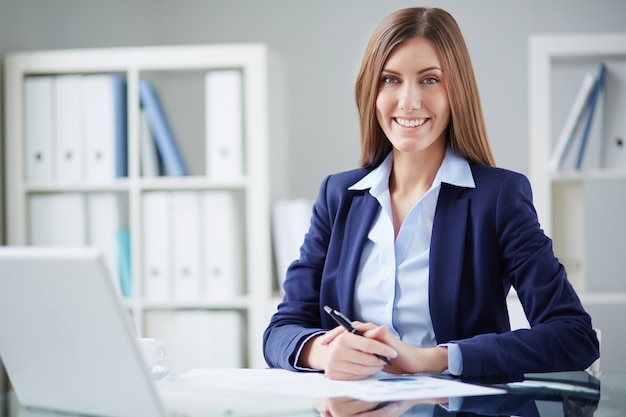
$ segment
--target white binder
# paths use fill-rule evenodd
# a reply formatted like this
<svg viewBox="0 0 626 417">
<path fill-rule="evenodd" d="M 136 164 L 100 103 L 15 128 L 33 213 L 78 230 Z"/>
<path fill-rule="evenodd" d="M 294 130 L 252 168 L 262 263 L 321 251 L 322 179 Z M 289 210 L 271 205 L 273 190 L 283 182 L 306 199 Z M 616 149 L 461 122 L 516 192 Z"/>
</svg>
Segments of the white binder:
<svg viewBox="0 0 626 417">
<path fill-rule="evenodd" d="M 226 191 L 206 191 L 202 195 L 203 228 L 204 252 L 202 258 L 204 262 L 204 293 L 206 299 L 220 299 L 226 297 L 232 297 L 242 293 L 243 285 L 243 267 L 246 257 L 243 242 L 243 214 L 234 193 Z"/>
<path fill-rule="evenodd" d="M 54 246 L 82 246 L 86 244 L 86 220 L 85 199 L 84 195 L 76 193 L 66 193 L 62 194 L 32 194 L 29 199 L 29 241 L 31 245 Z"/>
<path fill-rule="evenodd" d="M 243 141 L 242 72 L 237 70 L 212 70 L 207 73 L 205 78 L 206 98 L 206 129 L 207 173 L 209 177 L 214 178 L 227 179 L 238 178 L 243 175 Z"/>
<path fill-rule="evenodd" d="M 292 262 L 299 258 L 299 251 L 304 241 L 304 237 L 310 226 L 310 220 L 312 215 L 313 201 L 303 198 L 301 199 L 289 199 L 279 200 L 274 203 L 272 217 L 272 223 L 274 250 L 277 269 L 278 284 L 281 289 L 285 279 L 287 269 Z"/>
<path fill-rule="evenodd" d="M 243 366 L 241 340 L 243 329 L 242 319 L 239 313 L 230 311 L 217 311 L 189 310 L 187 311 L 167 311 L 151 312 L 146 315 L 146 337 L 153 337 L 164 342 L 167 347 L 168 357 L 158 364 L 170 367 L 170 371 L 179 372 L 184 372 L 194 368 L 239 368 Z"/>
<path fill-rule="evenodd" d="M 115 98 L 111 74 L 90 74 L 83 77 L 83 91 L 85 134 L 85 163 L 87 180 L 96 181 L 110 180 L 115 178 Z"/>
<path fill-rule="evenodd" d="M 201 299 L 200 288 L 200 232 L 199 228 L 200 220 L 199 193 L 195 191 L 178 191 L 171 193 L 172 209 L 172 230 L 171 251 L 173 259 L 174 299 L 179 300 L 197 300 Z"/>
<path fill-rule="evenodd" d="M 102 253 L 114 279 L 115 288 L 121 293 L 119 274 L 118 243 L 117 238 L 117 234 L 121 227 L 124 219 L 121 206 L 118 195 L 111 193 L 91 193 L 86 195 L 87 217 L 87 243 L 98 248 Z"/>
<path fill-rule="evenodd" d="M 142 226 L 144 247 L 143 258 L 143 272 L 142 281 L 144 297 L 148 300 L 157 301 L 169 300 L 171 296 L 171 268 L 170 245 L 171 238 L 170 217 L 171 213 L 169 192 L 150 192 L 144 194 L 142 200 L 142 213 L 143 222 Z"/>
<path fill-rule="evenodd" d="M 55 180 L 54 166 L 54 150 L 53 100 L 53 77 L 47 76 L 39 77 L 25 77 L 24 82 L 24 120 L 26 181 L 33 183 L 38 183 Z"/>
<path fill-rule="evenodd" d="M 242 335 L 242 328 L 239 313 L 231 311 L 180 311 L 175 313 L 175 323 L 177 331 L 177 342 L 181 345 L 180 354 L 178 358 L 178 366 L 183 369 L 196 368 L 240 368 L 242 364 L 240 340 Z"/>
<path fill-rule="evenodd" d="M 80 180 L 84 177 L 83 132 L 83 114 L 82 79 L 81 75 L 62 75 L 54 78 L 54 85 L 55 133 L 56 145 L 54 151 L 54 156 L 57 181 L 75 181 Z"/>
</svg>

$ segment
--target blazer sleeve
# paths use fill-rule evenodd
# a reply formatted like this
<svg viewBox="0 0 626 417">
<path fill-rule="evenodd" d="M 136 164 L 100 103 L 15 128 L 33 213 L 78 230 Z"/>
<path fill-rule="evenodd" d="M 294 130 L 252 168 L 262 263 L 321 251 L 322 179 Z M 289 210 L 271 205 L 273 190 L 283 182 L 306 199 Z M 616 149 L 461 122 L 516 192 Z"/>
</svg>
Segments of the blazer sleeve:
<svg viewBox="0 0 626 417">
<path fill-rule="evenodd" d="M 292 370 L 298 370 L 295 366 L 296 356 L 299 352 L 304 342 L 314 334 L 324 330 L 320 318 L 320 289 L 322 276 L 331 229 L 331 219 L 326 200 L 329 176 L 322 183 L 319 194 L 313 208 L 310 226 L 300 250 L 300 257 L 289 266 L 284 284 L 284 297 L 264 333 L 263 340 L 263 349 L 265 360 L 269 366 Z"/>
<path fill-rule="evenodd" d="M 516 290 L 532 329 L 483 334 L 457 341 L 463 356 L 463 375 L 468 376 L 580 370 L 584 369 L 599 357 L 598 341 L 593 330 L 590 317 L 585 311 L 575 291 L 568 281 L 564 268 L 554 256 L 551 241 L 541 230 L 533 204 L 530 184 L 525 176 L 511 172 L 499 185 L 496 190 L 490 190 L 495 196 L 494 221 L 500 255 L 501 270 Z"/>
</svg>

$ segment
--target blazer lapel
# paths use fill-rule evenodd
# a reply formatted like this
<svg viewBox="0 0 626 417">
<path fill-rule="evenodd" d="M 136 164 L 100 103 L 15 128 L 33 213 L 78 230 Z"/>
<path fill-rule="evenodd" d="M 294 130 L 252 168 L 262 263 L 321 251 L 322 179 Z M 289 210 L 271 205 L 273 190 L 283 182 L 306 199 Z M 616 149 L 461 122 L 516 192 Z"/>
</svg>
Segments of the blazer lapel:
<svg viewBox="0 0 626 417">
<path fill-rule="evenodd" d="M 363 250 L 367 237 L 379 208 L 378 201 L 366 191 L 361 193 L 355 193 L 349 204 L 343 208 L 347 214 L 344 238 L 342 244 L 340 259 L 338 267 L 338 277 L 341 277 L 342 289 L 339 293 L 341 307 L 347 316 L 352 318 L 354 311 L 353 298 L 360 260 L 360 256 Z"/>
<path fill-rule="evenodd" d="M 460 280 L 462 275 L 469 203 L 469 199 L 460 197 L 463 188 L 456 187 L 443 183 L 439 195 L 432 233 L 429 264 L 430 268 L 429 279 L 429 305 L 437 343 L 445 343 L 458 337 L 459 314 Z"/>
</svg>

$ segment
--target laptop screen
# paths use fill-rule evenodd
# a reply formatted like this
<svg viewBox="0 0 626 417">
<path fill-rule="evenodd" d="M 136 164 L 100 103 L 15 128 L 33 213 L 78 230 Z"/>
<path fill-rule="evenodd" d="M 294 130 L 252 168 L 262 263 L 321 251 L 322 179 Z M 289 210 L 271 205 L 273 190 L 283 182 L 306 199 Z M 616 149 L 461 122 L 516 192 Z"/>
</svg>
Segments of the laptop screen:
<svg viewBox="0 0 626 417">
<path fill-rule="evenodd" d="M 18 400 L 24 406 L 78 413 L 113 416 L 162 415 L 162 408 L 152 379 L 144 365 L 137 347 L 128 312 L 113 285 L 112 276 L 99 252 L 90 248 L 1 247 L 0 255 L 0 355 Z"/>
</svg>

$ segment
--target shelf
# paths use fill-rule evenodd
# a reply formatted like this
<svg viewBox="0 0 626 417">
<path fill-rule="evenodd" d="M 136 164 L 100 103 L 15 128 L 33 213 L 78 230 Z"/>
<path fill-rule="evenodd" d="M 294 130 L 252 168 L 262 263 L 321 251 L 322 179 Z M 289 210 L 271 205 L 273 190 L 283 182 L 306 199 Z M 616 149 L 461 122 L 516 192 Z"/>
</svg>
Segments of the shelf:
<svg viewBox="0 0 626 417">
<path fill-rule="evenodd" d="M 4 61 L 4 100 L 12 106 L 5 106 L 5 143 L 7 244 L 12 245 L 34 244 L 30 239 L 65 235 L 64 225 L 70 224 L 81 244 L 100 246 L 103 242 L 95 242 L 95 232 L 127 232 L 134 298 L 121 300 L 132 316 L 137 333 L 143 335 L 148 325 L 158 332 L 154 319 L 163 316 L 172 323 L 186 318 L 212 324 L 219 315 L 239 329 L 221 334 L 220 343 L 232 342 L 244 353 L 241 365 L 248 367 L 266 367 L 261 351 L 262 335 L 271 314 L 275 283 L 271 246 L 270 211 L 272 198 L 283 198 L 287 186 L 285 171 L 287 161 L 277 161 L 269 148 L 284 149 L 284 130 L 278 125 L 282 108 L 283 67 L 280 59 L 263 44 L 195 45 L 34 51 L 6 54 Z M 28 154 L 28 138 L 49 141 L 48 135 L 26 130 L 26 104 L 38 102 L 25 94 L 25 82 L 49 81 L 50 107 L 57 105 L 55 93 L 58 84 L 72 77 L 80 97 L 88 97 L 85 80 L 96 73 L 125 83 L 125 102 L 127 177 L 86 180 L 87 160 L 82 162 L 79 180 L 67 180 L 53 164 L 50 175 L 31 176 L 29 169 L 45 152 Z M 140 82 L 149 78 L 156 90 L 189 175 L 179 176 L 142 176 L 147 166 L 141 151 L 146 142 L 147 132 L 155 133 L 141 126 L 145 105 L 140 100 Z M 228 98 L 236 98 L 232 114 L 240 127 L 234 147 L 211 141 L 210 120 L 223 120 L 209 112 L 211 92 L 209 80 L 224 69 L 235 75 L 236 87 Z M 211 285 L 226 283 L 225 293 L 234 294 L 217 299 L 200 298 L 196 301 L 179 301 L 188 276 L 194 284 L 184 289 L 208 295 Z M 54 165 L 76 160 L 73 155 L 86 155 L 85 131 L 81 130 L 74 153 L 49 153 Z M 162 277 L 167 280 L 165 301 L 153 301 L 147 296 L 149 284 Z M 162 258 L 168 260 L 165 266 L 147 262 L 155 241 L 169 245 Z M 233 154 L 238 168 L 226 176 L 214 163 L 234 160 L 218 158 Z M 31 230 L 53 223 L 57 226 L 52 233 L 33 234 Z M 116 260 L 118 243 L 107 241 L 109 260 Z M 211 257 L 210 251 L 222 253 L 229 240 L 238 250 Z M 148 213 L 154 208 L 165 215 L 148 224 Z M 46 221 L 45 215 L 71 216 L 75 216 L 62 222 Z M 163 236 L 152 239 L 151 231 L 168 229 Z M 72 210 L 65 210 L 58 202 L 71 203 Z M 110 153 L 95 154 L 101 162 Z M 51 121 L 58 113 L 50 110 L 47 114 Z M 113 261 L 109 267 L 117 275 L 117 266 Z M 205 329 L 203 335 L 213 335 L 212 329 Z M 86 112 L 83 119 L 73 118 L 87 124 Z M 160 197 L 156 206 L 146 207 Z M 103 126 L 112 126 L 110 118 Z M 38 215 L 31 215 L 34 206 Z"/>
<path fill-rule="evenodd" d="M 187 177 L 171 177 L 143 178 L 139 179 L 137 184 L 140 189 L 147 190 L 217 190 L 221 189 L 242 190 L 246 189 L 250 183 L 246 178 L 227 180 L 216 180 L 205 177 L 195 176 L 189 176 Z"/>
<path fill-rule="evenodd" d="M 533 198 L 541 227 L 552 240 L 555 255 L 564 266 L 570 281 L 592 319 L 593 327 L 601 329 L 602 339 L 601 352 L 603 367 L 620 369 L 624 366 L 623 351 L 625 345 L 622 318 L 626 313 L 626 263 L 623 258 L 626 245 L 626 217 L 623 209 L 626 205 L 626 150 L 623 143 L 626 136 L 626 89 L 626 33 L 583 33 L 579 34 L 538 34 L 529 36 L 529 176 L 533 191 Z M 597 71 L 600 62 L 606 63 L 605 89 L 600 106 L 599 118 L 594 118 L 581 171 L 573 170 L 573 157 L 579 149 L 575 141 L 566 160 L 568 169 L 554 173 L 549 165 L 551 153 L 586 73 Z"/>
<path fill-rule="evenodd" d="M 187 309 L 198 310 L 237 310 L 246 311 L 251 308 L 251 302 L 250 297 L 242 296 L 231 299 L 217 300 L 187 301 L 150 301 L 148 300 L 140 301 L 145 311 L 146 310 L 183 310 Z"/>
<path fill-rule="evenodd" d="M 555 183 L 582 182 L 592 180 L 626 180 L 626 169 L 592 169 L 594 170 L 572 171 L 561 171 L 551 174 L 550 177 L 551 181 Z"/>
</svg>

